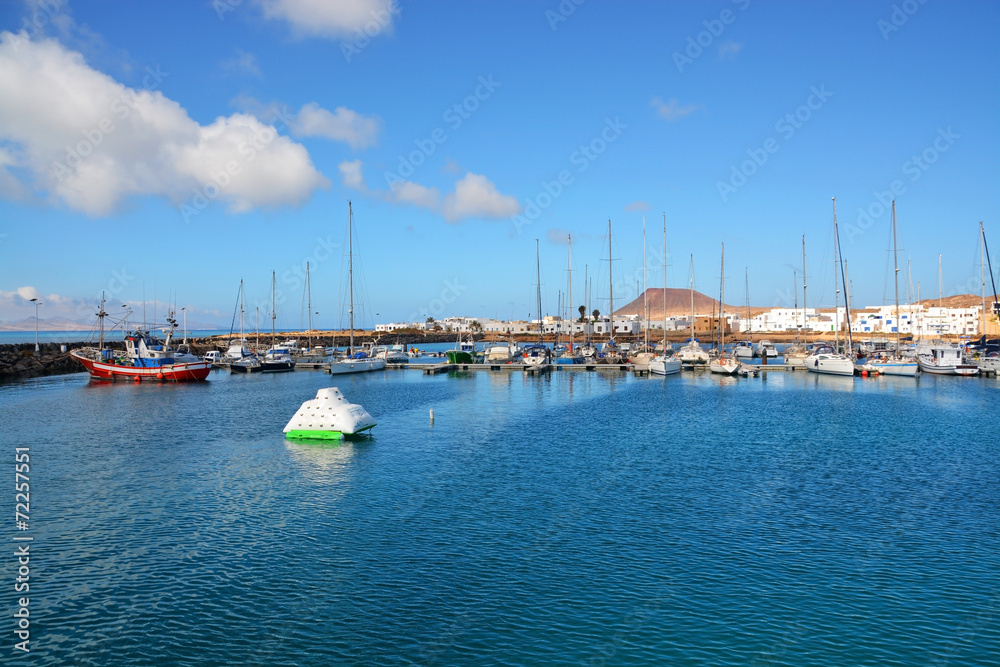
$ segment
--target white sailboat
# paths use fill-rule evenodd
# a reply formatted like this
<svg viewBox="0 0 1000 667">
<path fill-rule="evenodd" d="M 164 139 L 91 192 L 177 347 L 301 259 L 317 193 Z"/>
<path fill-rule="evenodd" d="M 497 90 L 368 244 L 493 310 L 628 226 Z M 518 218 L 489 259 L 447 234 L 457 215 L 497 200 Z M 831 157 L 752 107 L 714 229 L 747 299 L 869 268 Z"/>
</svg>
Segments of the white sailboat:
<svg viewBox="0 0 1000 667">
<path fill-rule="evenodd" d="M 803 334 L 803 341 L 801 345 L 794 345 L 786 348 L 784 356 L 784 362 L 786 366 L 805 367 L 805 359 L 810 356 L 808 337 L 807 314 L 807 295 L 806 252 L 805 237 L 803 234 L 802 239 L 802 255 L 803 259 L 802 276 L 802 290 L 803 294 L 802 321 L 801 329 Z"/>
<path fill-rule="evenodd" d="M 920 370 L 919 364 L 916 360 L 903 358 L 898 354 L 901 348 L 900 339 L 900 318 L 898 284 L 897 237 L 897 222 L 895 204 L 893 199 L 892 206 L 893 253 L 894 263 L 895 305 L 894 323 L 896 332 L 896 342 L 895 349 L 891 355 L 879 356 L 870 358 L 866 364 L 862 366 L 863 370 L 889 375 L 893 375 L 915 377 Z"/>
<path fill-rule="evenodd" d="M 720 334 L 720 341 L 719 354 L 710 360 L 709 367 L 710 372 L 718 374 L 733 375 L 739 371 L 741 365 L 733 355 L 726 353 L 725 348 L 724 289 L 724 242 L 722 248 L 721 275 L 719 318 Z"/>
<path fill-rule="evenodd" d="M 643 215 L 643 320 L 644 346 L 642 350 L 635 354 L 630 356 L 630 360 L 634 368 L 640 370 L 649 370 L 650 362 L 654 359 L 656 355 L 649 351 L 649 314 L 647 296 L 646 265 L 646 236 L 645 219 Z"/>
<path fill-rule="evenodd" d="M 385 359 L 373 358 L 368 356 L 363 352 L 354 353 L 354 311 L 353 278 L 353 214 L 351 202 L 349 202 L 348 240 L 349 252 L 349 318 L 350 334 L 348 352 L 348 356 L 343 359 L 331 362 L 328 371 L 332 374 L 344 374 L 366 372 L 385 369 L 386 365 Z"/>
<path fill-rule="evenodd" d="M 649 362 L 649 370 L 651 374 L 664 376 L 679 373 L 682 365 L 681 359 L 674 355 L 666 340 L 666 323 L 667 319 L 666 304 L 666 233 L 665 214 L 664 212 L 663 235 L 663 289 L 661 301 L 663 320 L 663 349 L 661 354 L 652 358 Z"/>
<path fill-rule="evenodd" d="M 523 347 L 522 356 L 523 364 L 531 366 L 541 366 L 551 363 L 551 349 L 543 344 L 543 323 L 541 309 L 540 271 L 539 248 L 539 240 L 536 238 L 536 277 L 538 316 L 538 343 Z"/>
<path fill-rule="evenodd" d="M 847 355 L 841 354 L 829 346 L 820 346 L 814 349 L 813 354 L 805 359 L 805 365 L 809 371 L 825 374 L 853 376 L 855 371 L 854 361 Z M 839 332 L 839 323 L 837 317 L 839 302 L 839 274 L 838 270 L 839 240 L 836 211 L 836 201 L 833 197 L 834 240 L 835 312 L 835 345 Z M 850 312 L 849 305 L 846 311 L 848 324 L 847 331 L 850 337 Z M 848 344 L 849 352 L 852 346 Z"/>
<path fill-rule="evenodd" d="M 700 345 L 698 341 L 694 337 L 694 324 L 695 326 L 693 287 L 693 255 L 691 255 L 690 264 L 690 287 L 691 303 L 690 326 L 690 339 L 687 344 L 681 347 L 677 354 L 682 363 L 689 364 L 703 365 L 709 363 L 709 355 Z"/>
</svg>

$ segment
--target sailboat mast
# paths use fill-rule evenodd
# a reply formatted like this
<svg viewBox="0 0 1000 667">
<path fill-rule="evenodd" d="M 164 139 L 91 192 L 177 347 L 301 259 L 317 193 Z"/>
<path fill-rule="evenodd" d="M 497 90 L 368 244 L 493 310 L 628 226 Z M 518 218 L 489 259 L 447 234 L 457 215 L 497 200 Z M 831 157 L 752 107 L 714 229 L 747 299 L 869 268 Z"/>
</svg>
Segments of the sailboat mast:
<svg viewBox="0 0 1000 667">
<path fill-rule="evenodd" d="M 851 330 L 850 299 L 850 293 L 845 264 L 841 264 L 841 268 L 844 273 L 843 277 L 843 281 L 845 292 L 845 317 L 847 326 L 846 329 L 847 349 L 849 357 L 853 352 L 853 338 Z M 835 199 L 833 197 L 834 231 L 836 250 L 837 254 L 840 254 L 839 232 L 837 222 Z M 842 257 L 839 258 L 843 261 Z"/>
<path fill-rule="evenodd" d="M 609 319 L 610 323 L 609 336 L 609 344 L 613 343 L 613 339 L 615 327 L 613 301 L 613 269 L 612 248 L 611 221 L 609 218 L 608 229 L 609 259 Z"/>
<path fill-rule="evenodd" d="M 693 285 L 693 254 L 690 255 L 690 293 L 691 309 L 690 328 L 691 332 L 690 335 L 692 343 L 694 339 L 694 308 Z"/>
<path fill-rule="evenodd" d="M 803 234 L 802 239 L 803 272 L 803 325 L 803 339 L 806 345 L 808 345 L 807 309 L 806 299 L 807 297 L 806 261 L 806 252 L 805 237 Z"/>
<path fill-rule="evenodd" d="M 836 200 L 833 196 L 834 236 L 834 259 L 833 263 L 835 282 L 835 309 L 834 316 L 835 328 L 835 341 L 834 350 L 839 351 L 839 333 L 840 329 L 839 316 L 839 292 L 838 250 L 837 237 Z"/>
<path fill-rule="evenodd" d="M 310 270 L 310 264 L 307 260 L 306 275 L 307 301 L 308 315 L 308 325 L 309 329 L 308 336 L 309 348 L 312 349 L 312 339 L 311 332 L 313 329 L 312 318 L 311 295 Z"/>
<path fill-rule="evenodd" d="M 271 345 L 273 349 L 275 342 L 275 323 L 276 315 L 275 310 L 276 310 L 275 287 L 275 273 L 276 272 L 272 271 L 272 317 L 271 315 L 272 323 L 272 334 Z"/>
<path fill-rule="evenodd" d="M 943 291 L 942 256 L 943 255 L 939 254 L 939 299 L 938 308 L 942 307 Z"/>
<path fill-rule="evenodd" d="M 980 241 L 981 249 L 981 274 L 982 296 L 981 327 L 981 334 L 985 336 L 986 330 L 986 309 L 985 286 L 985 266 L 984 235 L 982 222 L 980 222 L 980 227 L 981 237 Z"/>
<path fill-rule="evenodd" d="M 723 323 L 724 313 L 724 241 L 722 244 L 722 256 L 720 270 L 720 294 L 719 317 L 720 343 L 720 353 L 724 355 L 725 347 L 725 339 L 724 341 L 725 328 Z"/>
<path fill-rule="evenodd" d="M 643 297 L 644 319 L 643 327 L 644 329 L 644 342 L 645 346 L 644 351 L 647 351 L 649 346 L 649 315 L 647 293 L 646 258 L 646 236 L 645 219 L 643 215 Z"/>
<path fill-rule="evenodd" d="M 354 317 L 353 294 L 353 241 L 352 234 L 353 216 L 351 203 L 349 200 L 349 227 L 348 231 L 349 235 L 349 324 L 350 328 L 349 337 L 349 354 L 353 355 L 354 337 Z"/>
<path fill-rule="evenodd" d="M 667 257 L 666 234 L 665 211 L 663 217 L 663 289 L 661 293 L 661 307 L 663 318 L 663 347 L 662 356 L 666 358 L 667 334 L 666 289 L 666 271 Z"/>
<path fill-rule="evenodd" d="M 538 341 L 540 345 L 543 340 L 541 305 L 540 269 L 539 248 L 539 241 L 536 237 L 536 277 L 537 297 L 538 319 Z"/>
<path fill-rule="evenodd" d="M 980 223 L 983 247 L 985 252 L 985 259 L 991 278 L 991 287 L 993 295 L 991 299 L 993 303 L 993 307 L 990 311 L 1000 314 L 1000 310 L 998 310 L 997 294 L 995 282 L 992 270 L 992 267 L 982 222 L 982 220 Z"/>
<path fill-rule="evenodd" d="M 893 245 L 894 273 L 895 305 L 896 351 L 896 355 L 899 356 L 900 346 L 900 321 L 899 305 L 898 272 L 899 274 L 897 251 L 898 253 L 898 237 L 896 216 L 895 203 L 893 199 L 892 207 Z"/>
<path fill-rule="evenodd" d="M 569 324 L 569 354 L 573 355 L 574 335 L 574 318 L 573 313 L 574 311 L 572 289 L 572 258 L 571 235 L 568 236 L 568 311 L 567 309 Z"/>
</svg>

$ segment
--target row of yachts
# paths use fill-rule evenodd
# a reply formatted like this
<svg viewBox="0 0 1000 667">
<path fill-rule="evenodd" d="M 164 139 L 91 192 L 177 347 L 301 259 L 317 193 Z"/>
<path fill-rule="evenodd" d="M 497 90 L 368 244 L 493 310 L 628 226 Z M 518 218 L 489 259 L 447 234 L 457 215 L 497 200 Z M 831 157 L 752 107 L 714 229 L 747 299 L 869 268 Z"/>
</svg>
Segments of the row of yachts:
<svg viewBox="0 0 1000 667">
<path fill-rule="evenodd" d="M 781 351 L 769 341 L 741 341 L 725 346 L 703 346 L 697 339 L 691 338 L 676 350 L 671 344 L 614 343 L 571 345 L 524 344 L 514 341 L 486 343 L 483 347 L 472 341 L 458 341 L 453 349 L 442 352 L 425 352 L 403 345 L 368 345 L 348 351 L 327 347 L 299 348 L 296 341 L 290 340 L 258 352 L 248 348 L 245 343 L 231 345 L 226 352 L 212 351 L 205 355 L 204 360 L 234 373 L 281 372 L 302 368 L 322 369 L 334 374 L 355 373 L 385 369 L 388 364 L 405 364 L 418 357 L 447 357 L 448 363 L 522 364 L 528 366 L 551 364 L 627 364 L 655 375 L 668 375 L 680 372 L 683 367 L 706 367 L 714 374 L 755 376 L 761 368 L 755 359 L 780 361 L 785 367 L 805 369 L 816 373 L 846 376 L 866 373 L 915 377 L 921 373 L 944 375 L 971 375 L 1000 372 L 1000 346 L 983 341 L 978 345 L 958 345 L 940 341 L 896 346 L 890 343 L 862 346 L 855 350 L 827 342 L 788 345 Z"/>
</svg>

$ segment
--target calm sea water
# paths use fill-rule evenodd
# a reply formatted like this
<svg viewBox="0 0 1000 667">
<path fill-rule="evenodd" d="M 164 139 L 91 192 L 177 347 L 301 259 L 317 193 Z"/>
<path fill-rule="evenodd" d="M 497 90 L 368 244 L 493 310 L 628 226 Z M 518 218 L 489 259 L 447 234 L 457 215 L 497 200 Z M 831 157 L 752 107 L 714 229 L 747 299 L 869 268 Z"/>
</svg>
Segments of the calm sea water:
<svg viewBox="0 0 1000 667">
<path fill-rule="evenodd" d="M 0 385 L 0 428 L 11 479 L 15 447 L 31 447 L 31 664 L 488 665 L 995 665 L 1000 654 L 1000 448 L 996 420 L 1000 381 L 936 377 L 856 379 L 771 371 L 765 381 L 687 374 L 661 379 L 566 371 L 543 377 L 488 371 L 425 376 L 414 370 L 336 378 L 346 397 L 365 406 L 379 422 L 371 439 L 329 446 L 288 443 L 280 431 L 299 405 L 333 380 L 321 371 L 250 377 L 215 373 L 202 385 L 90 384 L 82 374 Z M 2 558 L 6 609 L 15 609 L 13 544 Z M 15 656 L 12 618 L 2 633 L 4 658 Z M 8 540 L 14 534 L 13 491 L 8 489 Z"/>
</svg>

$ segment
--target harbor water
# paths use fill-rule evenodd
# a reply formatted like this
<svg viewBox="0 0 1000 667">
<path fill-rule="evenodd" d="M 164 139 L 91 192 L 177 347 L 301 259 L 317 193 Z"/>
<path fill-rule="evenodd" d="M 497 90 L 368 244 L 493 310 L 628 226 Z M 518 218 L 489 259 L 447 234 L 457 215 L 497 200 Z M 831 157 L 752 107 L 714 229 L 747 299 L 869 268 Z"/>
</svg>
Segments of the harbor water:
<svg viewBox="0 0 1000 667">
<path fill-rule="evenodd" d="M 454 372 L 433 376 L 405 370 L 335 377 L 319 372 L 243 376 L 214 371 L 206 384 L 97 384 L 78 374 L 0 385 L 0 428 L 13 478 L 14 448 L 30 448 L 30 529 L 17 532 L 11 515 L 7 538 L 30 535 L 30 661 L 35 665 L 257 664 L 264 665 L 995 665 L 1000 651 L 1000 439 L 994 417 L 1000 404 L 1000 380 L 947 377 L 866 379 L 777 372 L 745 380 L 692 372 L 663 378 L 580 371 L 529 377 L 520 372 Z M 330 445 L 286 442 L 281 430 L 301 403 L 333 383 L 379 421 L 372 438 Z M 3 563 L 7 609 L 16 609 L 14 544 Z M 10 615 L 4 654 L 16 657 Z"/>
</svg>

